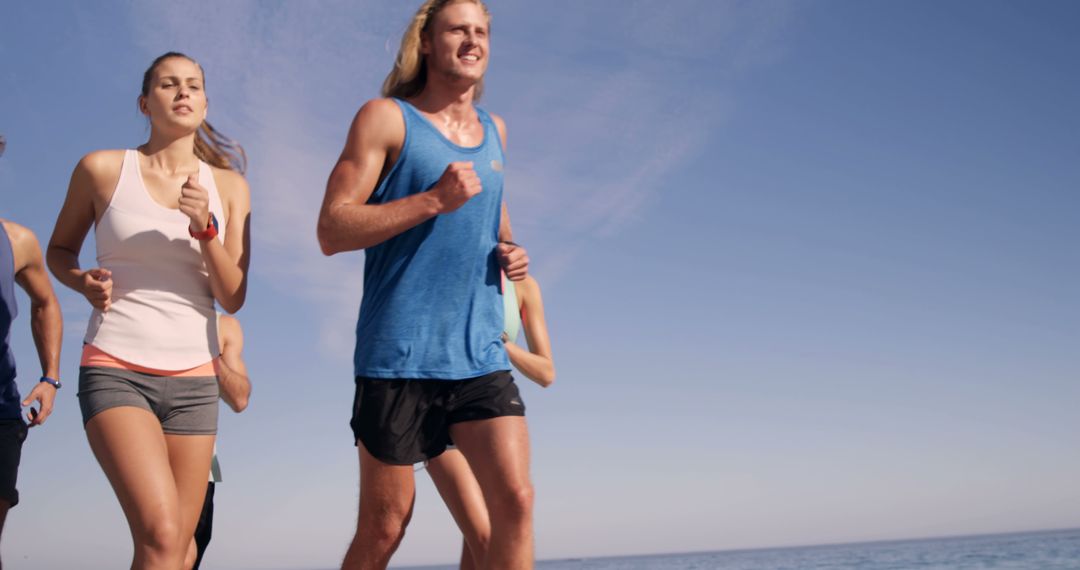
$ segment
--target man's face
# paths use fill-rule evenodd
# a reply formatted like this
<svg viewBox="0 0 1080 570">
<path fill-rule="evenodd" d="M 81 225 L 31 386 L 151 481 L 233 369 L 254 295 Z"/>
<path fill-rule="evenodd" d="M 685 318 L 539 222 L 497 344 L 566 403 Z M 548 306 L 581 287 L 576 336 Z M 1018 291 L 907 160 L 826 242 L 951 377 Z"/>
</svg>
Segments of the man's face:
<svg viewBox="0 0 1080 570">
<path fill-rule="evenodd" d="M 430 72 L 439 74 L 454 82 L 477 82 L 482 79 L 487 67 L 489 46 L 488 29 L 488 19 L 482 8 L 477 4 L 465 1 L 452 4 L 445 7 L 436 15 L 430 27 L 429 34 L 422 39 L 421 52 L 426 56 Z"/>
</svg>

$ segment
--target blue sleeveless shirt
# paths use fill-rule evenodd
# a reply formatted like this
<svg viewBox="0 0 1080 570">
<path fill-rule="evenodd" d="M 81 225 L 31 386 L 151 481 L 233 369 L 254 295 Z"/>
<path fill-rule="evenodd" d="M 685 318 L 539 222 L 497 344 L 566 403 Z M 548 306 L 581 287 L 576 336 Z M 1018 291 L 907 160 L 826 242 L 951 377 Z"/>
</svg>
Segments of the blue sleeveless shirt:
<svg viewBox="0 0 1080 570">
<path fill-rule="evenodd" d="M 395 99 L 403 114 L 406 134 L 399 158 L 368 200 L 368 204 L 382 204 L 431 189 L 451 162 L 471 160 L 483 189 L 456 211 L 434 217 L 365 251 L 364 289 L 357 327 L 354 369 L 356 376 L 390 379 L 465 379 L 511 368 L 501 338 L 504 317 L 500 286 L 501 273 L 496 254 L 503 190 L 503 153 L 498 131 L 490 116 L 480 108 L 476 109 L 485 133 L 482 145 L 464 148 L 450 141 L 410 103 Z"/>
<path fill-rule="evenodd" d="M 14 356 L 10 349 L 12 323 L 17 315 L 17 308 L 14 287 L 14 255 L 11 242 L 6 232 L 0 224 L 0 336 L 3 340 L 0 350 L 0 419 L 20 418 L 21 412 L 20 396 L 15 382 L 16 370 Z"/>
</svg>

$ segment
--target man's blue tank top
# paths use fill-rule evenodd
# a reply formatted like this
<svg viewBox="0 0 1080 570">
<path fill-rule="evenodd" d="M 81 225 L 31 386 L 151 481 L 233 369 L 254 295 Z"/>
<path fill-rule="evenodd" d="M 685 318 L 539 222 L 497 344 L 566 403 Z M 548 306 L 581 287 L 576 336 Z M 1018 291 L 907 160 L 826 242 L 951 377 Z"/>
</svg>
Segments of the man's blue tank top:
<svg viewBox="0 0 1080 570">
<path fill-rule="evenodd" d="M 12 323 L 17 315 L 17 308 L 14 287 L 14 257 L 12 245 L 6 232 L 0 224 L 0 336 L 3 340 L 0 350 L 0 419 L 8 419 L 19 418 L 21 413 L 20 396 L 15 382 L 16 370 L 14 356 L 10 348 Z"/>
<path fill-rule="evenodd" d="M 497 128 L 485 110 L 476 109 L 485 131 L 482 145 L 464 148 L 448 140 L 410 103 L 395 99 L 404 117 L 405 137 L 399 158 L 367 202 L 378 205 L 431 189 L 451 162 L 471 161 L 482 185 L 482 191 L 454 212 L 438 215 L 386 241 L 366 249 L 363 297 L 356 331 L 357 341 L 354 357 L 355 374 L 362 377 L 461 380 L 511 368 L 501 339 L 504 317 L 500 288 L 501 271 L 495 255 L 503 194 L 503 153 Z"/>
</svg>

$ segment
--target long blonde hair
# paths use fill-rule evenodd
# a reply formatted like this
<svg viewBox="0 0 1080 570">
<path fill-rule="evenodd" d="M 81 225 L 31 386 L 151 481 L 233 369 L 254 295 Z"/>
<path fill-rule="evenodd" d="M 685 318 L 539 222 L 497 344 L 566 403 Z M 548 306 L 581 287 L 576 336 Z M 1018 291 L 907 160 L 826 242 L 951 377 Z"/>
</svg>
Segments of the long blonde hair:
<svg viewBox="0 0 1080 570">
<path fill-rule="evenodd" d="M 204 120 L 196 132 L 194 151 L 196 157 L 214 167 L 233 170 L 242 174 L 246 171 L 247 161 L 246 154 L 241 146 L 234 140 L 224 135 L 212 127 L 209 122 Z M 148 97 L 156 68 L 167 59 L 176 58 L 186 59 L 198 66 L 205 86 L 205 72 L 199 63 L 192 58 L 182 53 L 176 52 L 168 52 L 156 58 L 144 73 L 141 92 L 142 97 Z"/>
<path fill-rule="evenodd" d="M 427 73 L 426 58 L 420 53 L 422 37 L 430 31 L 430 24 L 441 10 L 447 6 L 461 2 L 470 2 L 480 6 L 490 24 L 490 12 L 482 0 L 426 0 L 417 11 L 402 38 L 400 48 L 393 68 L 384 81 L 382 88 L 382 97 L 410 98 L 422 92 L 426 85 Z M 483 78 L 474 87 L 473 100 L 479 100 L 483 91 Z"/>
</svg>

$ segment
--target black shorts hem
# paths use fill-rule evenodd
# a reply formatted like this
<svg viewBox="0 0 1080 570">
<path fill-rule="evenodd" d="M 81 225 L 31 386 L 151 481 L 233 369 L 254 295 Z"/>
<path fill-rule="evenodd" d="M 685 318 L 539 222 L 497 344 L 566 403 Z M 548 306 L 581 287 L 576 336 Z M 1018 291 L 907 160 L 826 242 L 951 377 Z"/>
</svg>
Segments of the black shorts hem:
<svg viewBox="0 0 1080 570">
<path fill-rule="evenodd" d="M 520 410 L 503 410 L 498 412 L 491 410 L 478 410 L 472 413 L 467 413 L 455 415 L 455 417 L 447 422 L 450 425 L 467 422 L 493 419 L 501 417 L 526 417 L 524 409 Z"/>
<path fill-rule="evenodd" d="M 395 466 L 408 466 L 428 460 L 442 453 L 440 452 L 429 457 L 425 455 L 415 455 L 416 459 L 403 458 L 390 451 L 375 449 L 360 437 L 353 442 L 357 448 L 362 444 L 364 448 L 372 457 L 385 464 Z"/>
<path fill-rule="evenodd" d="M 508 371 L 500 370 L 480 377 L 454 381 L 431 379 L 387 379 L 355 377 L 356 391 L 353 402 L 353 413 L 350 422 L 355 446 L 363 443 L 366 450 L 379 461 L 392 465 L 411 465 L 436 457 L 450 445 L 449 426 L 455 423 L 506 416 L 524 416 L 525 408 L 513 379 Z"/>
</svg>

